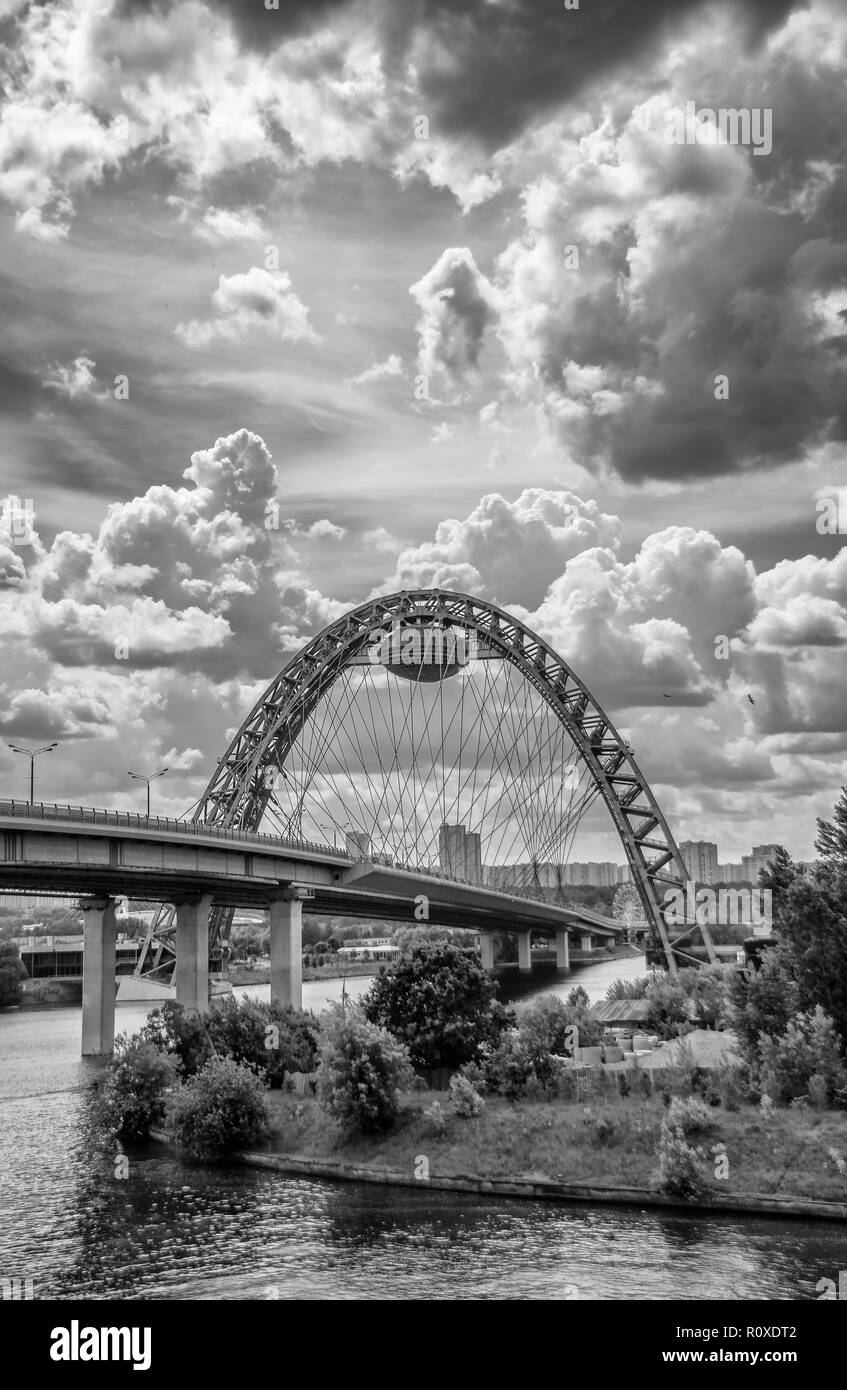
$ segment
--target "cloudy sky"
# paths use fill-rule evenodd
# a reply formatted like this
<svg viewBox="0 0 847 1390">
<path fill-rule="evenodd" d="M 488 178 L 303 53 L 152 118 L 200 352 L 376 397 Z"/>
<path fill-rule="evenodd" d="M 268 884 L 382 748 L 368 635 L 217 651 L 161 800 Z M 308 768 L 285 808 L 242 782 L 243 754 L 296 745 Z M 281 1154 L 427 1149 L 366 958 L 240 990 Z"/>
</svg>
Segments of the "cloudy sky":
<svg viewBox="0 0 847 1390">
<path fill-rule="evenodd" d="M 679 837 L 717 839 L 721 860 L 737 859 L 755 842 L 780 840 L 802 859 L 847 777 L 847 490 L 838 534 L 820 534 L 819 500 L 847 487 L 847 179 L 847 13 L 840 1 L 581 0 L 355 0 L 300 3 L 221 0 L 0 0 L 3 81 L 0 111 L 0 459 L 5 506 L 0 537 L 4 795 L 25 795 L 27 766 L 5 742 L 61 740 L 38 770 L 43 797 L 99 805 L 141 804 L 126 769 L 170 765 L 155 804 L 174 815 L 194 803 L 229 736 L 290 651 L 334 616 L 372 593 L 433 582 L 491 598 L 519 613 L 566 657 L 627 734 Z M 772 149 L 735 143 L 688 120 L 685 143 L 669 142 L 669 115 L 691 104 L 772 113 Z"/>
</svg>

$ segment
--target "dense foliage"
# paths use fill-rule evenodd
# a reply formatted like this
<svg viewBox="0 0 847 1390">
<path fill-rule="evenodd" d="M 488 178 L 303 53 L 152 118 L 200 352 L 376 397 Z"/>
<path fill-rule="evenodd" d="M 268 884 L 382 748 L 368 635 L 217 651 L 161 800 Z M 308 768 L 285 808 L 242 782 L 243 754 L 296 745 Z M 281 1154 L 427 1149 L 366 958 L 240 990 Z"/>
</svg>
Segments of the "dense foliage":
<svg viewBox="0 0 847 1390">
<path fill-rule="evenodd" d="M 318 1100 L 347 1135 L 384 1133 L 395 1125 L 399 1116 L 401 1092 L 410 1088 L 414 1078 L 408 1051 L 389 1030 L 372 1022 L 355 1006 L 344 1011 L 336 1007 L 325 1016 L 321 1024 L 318 1057 Z"/>
<path fill-rule="evenodd" d="M 104 1137 L 129 1141 L 145 1138 L 151 1128 L 161 1124 L 164 1120 L 167 1095 L 179 1080 L 180 1064 L 176 1056 L 159 1050 L 155 1044 L 141 1034 L 130 1037 L 122 1033 L 115 1039 L 115 1053 L 106 1070 L 101 1085 L 93 1098 L 92 1109 L 95 1128 Z"/>
<path fill-rule="evenodd" d="M 267 1083 L 272 1088 L 282 1086 L 285 1071 L 314 1071 L 317 1046 L 318 1024 L 313 1014 L 295 1008 L 250 999 L 240 1000 L 230 997 L 220 1002 L 209 1014 L 200 1015 L 171 1001 L 150 1015 L 142 1033 L 147 1039 L 178 1056 L 185 1076 L 193 1076 L 214 1056 L 229 1057 L 263 1072 Z"/>
<path fill-rule="evenodd" d="M 261 1139 L 267 1127 L 268 1118 L 262 1081 L 250 1067 L 230 1059 L 213 1057 L 171 1097 L 167 1111 L 168 1133 L 183 1157 L 192 1162 L 221 1160 Z"/>
<path fill-rule="evenodd" d="M 361 1002 L 366 1019 L 388 1030 L 408 1047 L 413 1066 L 425 1069 L 445 1067 L 456 1070 L 466 1062 L 476 1059 L 483 1044 L 495 1044 L 511 1017 L 496 1000 L 496 985 L 491 982 L 476 953 L 446 942 L 416 944 L 395 968 L 378 976 Z"/>
<path fill-rule="evenodd" d="M 27 971 L 22 961 L 17 947 L 11 943 L 0 943 L 0 1006 L 6 1007 L 19 1004 L 22 997 L 21 983 L 27 976 Z"/>
</svg>

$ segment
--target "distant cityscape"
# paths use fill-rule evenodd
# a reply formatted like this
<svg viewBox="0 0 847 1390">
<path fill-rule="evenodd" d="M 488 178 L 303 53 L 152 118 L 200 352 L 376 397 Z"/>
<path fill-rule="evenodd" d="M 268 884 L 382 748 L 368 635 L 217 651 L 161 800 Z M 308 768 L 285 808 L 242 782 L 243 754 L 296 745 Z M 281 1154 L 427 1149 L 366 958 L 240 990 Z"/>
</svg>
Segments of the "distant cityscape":
<svg viewBox="0 0 847 1390">
<path fill-rule="evenodd" d="M 553 889 L 560 887 L 610 887 L 631 881 L 630 866 L 610 861 L 515 863 L 488 866 L 482 862 L 481 839 L 478 833 L 468 832 L 463 825 L 443 823 L 439 831 L 439 870 L 470 882 L 501 888 L 532 879 L 542 888 Z M 750 853 L 742 856 L 740 862 L 719 863 L 717 843 L 701 840 L 685 840 L 678 845 L 690 879 L 703 885 L 741 883 L 758 884 L 758 874 L 771 862 L 778 847 L 772 843 L 753 846 Z M 348 852 L 364 858 L 371 858 L 371 840 L 365 832 L 347 833 L 346 844 Z"/>
</svg>

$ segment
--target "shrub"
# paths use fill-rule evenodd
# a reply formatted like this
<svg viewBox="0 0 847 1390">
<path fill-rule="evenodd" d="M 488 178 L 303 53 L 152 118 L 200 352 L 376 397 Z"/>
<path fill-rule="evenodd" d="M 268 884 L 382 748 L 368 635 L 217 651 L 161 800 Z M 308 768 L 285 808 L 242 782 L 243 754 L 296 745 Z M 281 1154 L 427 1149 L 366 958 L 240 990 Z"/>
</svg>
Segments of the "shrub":
<svg viewBox="0 0 847 1390">
<path fill-rule="evenodd" d="M 389 1031 L 371 1022 L 356 1009 L 348 1008 L 345 1014 L 338 1007 L 322 1020 L 319 1040 L 317 1093 L 320 1104 L 339 1124 L 346 1135 L 384 1133 L 396 1124 L 400 1111 L 400 1093 L 412 1086 L 413 1074 L 408 1051 Z"/>
<path fill-rule="evenodd" d="M 799 1006 L 797 985 L 791 977 L 778 949 L 768 948 L 758 969 L 750 969 L 746 973 L 736 972 L 730 986 L 730 1012 L 732 1026 L 737 1036 L 742 1056 L 754 1068 L 759 1066 L 759 1041 L 763 1033 L 771 1037 L 781 1036 Z"/>
<path fill-rule="evenodd" d="M 441 941 L 415 945 L 393 970 L 380 973 L 360 1003 L 366 1020 L 388 1030 L 408 1048 L 413 1065 L 423 1069 L 460 1068 L 465 1062 L 478 1059 L 482 1045 L 496 1042 L 504 1028 L 514 1019 L 496 1000 L 496 985 L 491 981 L 474 951 Z"/>
<path fill-rule="evenodd" d="M 182 1004 L 169 1000 L 161 1008 L 150 1013 L 138 1036 L 148 1042 L 161 1051 L 172 1053 L 178 1060 L 185 1078 L 196 1074 L 214 1054 L 207 1030 L 208 1015 L 201 1015 L 194 1011 L 187 1011 Z"/>
<path fill-rule="evenodd" d="M 661 1128 L 658 1149 L 659 1166 L 658 1177 L 661 1190 L 670 1194 L 691 1199 L 701 1194 L 704 1185 L 699 1152 L 688 1144 L 681 1125 L 674 1125 L 667 1116 L 663 1121 Z"/>
<path fill-rule="evenodd" d="M 619 1124 L 613 1117 L 606 1115 L 602 1115 L 596 1121 L 594 1125 L 594 1137 L 599 1144 L 604 1146 L 613 1142 L 617 1136 L 619 1129 Z"/>
<path fill-rule="evenodd" d="M 532 1062 L 536 1079 L 545 1086 L 553 1083 L 553 1056 L 572 1055 L 574 1047 L 596 1045 L 601 1039 L 601 1026 L 587 1014 L 583 1003 L 568 1004 L 555 995 L 540 995 L 518 1013 L 517 1028 L 523 1050 Z"/>
<path fill-rule="evenodd" d="M 535 1077 L 533 1058 L 519 1030 L 513 1029 L 504 1033 L 496 1047 L 487 1047 L 482 1050 L 481 1063 L 489 1089 L 507 1097 L 514 1098 L 526 1094 L 529 1081 Z"/>
<path fill-rule="evenodd" d="M 818 1005 L 813 1014 L 799 1012 L 789 1022 L 785 1032 L 781 1037 L 762 1036 L 759 1045 L 762 1085 L 774 1102 L 785 1102 L 808 1093 L 810 1078 L 817 1073 L 825 1090 L 827 1104 L 832 1104 L 847 1079 L 840 1052 L 839 1041 L 832 1019 Z"/>
<path fill-rule="evenodd" d="M 679 1128 L 686 1137 L 691 1133 L 706 1132 L 712 1128 L 714 1121 L 707 1108 L 702 1101 L 695 1097 L 681 1098 L 673 1098 L 668 1110 L 667 1123 L 675 1128 Z"/>
<path fill-rule="evenodd" d="M 19 1005 L 22 997 L 21 983 L 28 975 L 16 946 L 9 942 L 0 942 L 0 1007 Z"/>
<path fill-rule="evenodd" d="M 446 1115 L 440 1103 L 436 1098 L 430 1106 L 423 1110 L 423 1115 L 430 1121 L 430 1130 L 433 1135 L 438 1138 L 443 1137 L 446 1130 Z"/>
<path fill-rule="evenodd" d="M 285 1071 L 314 1071 L 317 1048 L 317 1023 L 313 1015 L 300 1009 L 249 999 L 240 1002 L 230 997 L 214 1010 L 207 1020 L 209 1037 L 217 1053 L 264 1071 L 267 1084 L 273 1088 L 282 1087 Z"/>
<path fill-rule="evenodd" d="M 196 1075 L 188 1079 L 170 1101 L 167 1118 L 169 1134 L 182 1156 L 192 1162 L 221 1160 L 262 1138 L 268 1123 L 263 1082 L 253 1069 L 230 1058 L 210 1058 Z"/>
<path fill-rule="evenodd" d="M 474 1118 L 478 1116 L 484 1107 L 484 1100 L 476 1088 L 466 1076 L 458 1072 L 450 1080 L 449 1086 L 450 1092 L 450 1102 L 455 1114 L 463 1118 Z"/>
<path fill-rule="evenodd" d="M 607 989 L 605 997 L 607 1001 L 617 1002 L 623 1000 L 631 1000 L 644 999 L 651 982 L 650 975 L 631 979 L 618 979 L 612 982 Z"/>
<path fill-rule="evenodd" d="M 145 1139 L 151 1127 L 162 1123 L 165 1113 L 166 1094 L 178 1081 L 180 1066 L 177 1058 L 160 1051 L 141 1034 L 129 1037 L 124 1032 L 115 1039 L 115 1055 L 107 1066 L 103 1083 L 93 1101 L 92 1117 L 95 1129 L 105 1138 L 131 1140 Z"/>
</svg>

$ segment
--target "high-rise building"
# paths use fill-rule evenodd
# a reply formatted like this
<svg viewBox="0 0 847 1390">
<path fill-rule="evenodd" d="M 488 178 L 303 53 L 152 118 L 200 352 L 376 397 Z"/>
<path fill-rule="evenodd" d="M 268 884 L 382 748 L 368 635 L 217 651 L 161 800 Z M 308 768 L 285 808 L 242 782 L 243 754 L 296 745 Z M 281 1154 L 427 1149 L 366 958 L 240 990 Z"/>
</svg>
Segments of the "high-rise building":
<svg viewBox="0 0 847 1390">
<path fill-rule="evenodd" d="M 371 858 L 371 840 L 366 831 L 353 830 L 346 833 L 345 842 L 347 852 L 357 858 L 367 859 Z"/>
<path fill-rule="evenodd" d="M 717 847 L 715 843 L 703 841 L 684 841 L 678 846 L 690 880 L 703 884 L 712 884 L 718 880 L 718 868 Z"/>
<path fill-rule="evenodd" d="M 779 847 L 775 844 L 766 844 L 758 846 L 753 846 L 751 854 L 742 857 L 743 878 L 754 885 L 758 885 L 758 877 L 760 870 L 767 869 Z"/>
<path fill-rule="evenodd" d="M 462 824 L 452 825 L 443 822 L 439 831 L 439 862 L 441 870 L 449 875 L 476 883 L 483 881 L 480 834 L 472 832 L 467 832 Z"/>
</svg>

